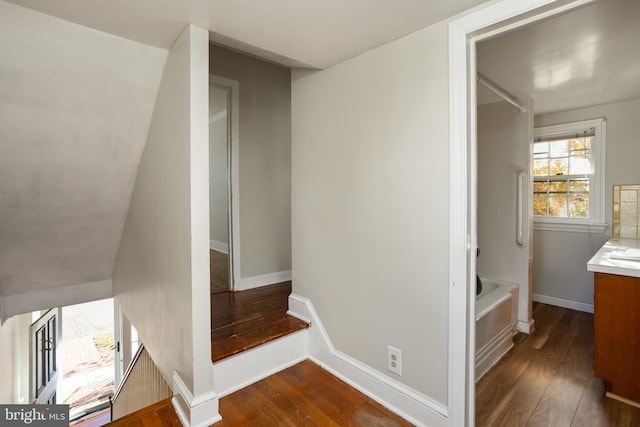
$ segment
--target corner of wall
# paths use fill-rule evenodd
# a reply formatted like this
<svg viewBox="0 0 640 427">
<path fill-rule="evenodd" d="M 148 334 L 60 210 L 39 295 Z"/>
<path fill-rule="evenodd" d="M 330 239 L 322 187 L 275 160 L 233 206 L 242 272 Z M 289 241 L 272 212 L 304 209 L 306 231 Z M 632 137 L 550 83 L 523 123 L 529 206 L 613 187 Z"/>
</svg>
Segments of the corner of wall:
<svg viewBox="0 0 640 427">
<path fill-rule="evenodd" d="M 197 427 L 202 427 L 209 426 L 223 419 L 219 414 L 218 409 L 219 403 L 217 394 L 213 391 L 207 394 L 201 395 L 195 398 L 194 397 L 178 373 L 174 371 L 172 385 L 174 396 L 172 399 L 172 404 L 182 424 L 186 426 Z"/>
</svg>

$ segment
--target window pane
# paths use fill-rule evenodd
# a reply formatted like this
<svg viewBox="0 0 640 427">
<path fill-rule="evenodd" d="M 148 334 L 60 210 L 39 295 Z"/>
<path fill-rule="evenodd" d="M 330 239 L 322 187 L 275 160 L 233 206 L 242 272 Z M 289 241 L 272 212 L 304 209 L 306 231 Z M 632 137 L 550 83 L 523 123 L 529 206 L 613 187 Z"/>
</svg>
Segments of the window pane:
<svg viewBox="0 0 640 427">
<path fill-rule="evenodd" d="M 567 198 L 549 198 L 549 216 L 560 217 L 567 217 Z"/>
<path fill-rule="evenodd" d="M 535 197 L 533 200 L 533 214 L 536 215 L 542 216 L 546 216 L 547 214 L 548 201 L 547 198 Z"/>
<path fill-rule="evenodd" d="M 534 193 L 546 193 L 548 188 L 548 183 L 546 182 L 534 182 Z"/>
<path fill-rule="evenodd" d="M 549 175 L 553 176 L 554 175 L 564 175 L 568 174 L 569 170 L 568 165 L 568 158 L 559 158 L 551 159 L 549 165 Z"/>
<path fill-rule="evenodd" d="M 537 176 L 548 176 L 549 172 L 549 160 L 547 159 L 534 159 L 533 163 L 533 167 L 534 175 Z"/>
<path fill-rule="evenodd" d="M 570 217 L 578 217 L 585 218 L 589 217 L 589 201 L 588 197 L 572 197 L 569 199 L 570 209 Z"/>
<path fill-rule="evenodd" d="M 550 157 L 567 157 L 569 154 L 568 147 L 569 149 L 568 140 L 561 140 L 559 141 L 554 141 L 550 143 Z"/>
<path fill-rule="evenodd" d="M 589 150 L 591 145 L 591 137 L 587 137 L 589 138 L 581 138 L 571 139 L 570 142 L 571 149 L 572 151 L 581 150 Z"/>
<path fill-rule="evenodd" d="M 567 189 L 567 182 L 565 181 L 551 181 L 549 184 L 550 188 L 550 192 L 556 193 L 560 192 L 561 193 L 565 193 L 566 195 Z"/>
<path fill-rule="evenodd" d="M 534 158 L 544 158 L 548 157 L 549 149 L 549 143 L 545 142 L 537 142 L 539 143 L 534 143 L 533 152 Z"/>
<path fill-rule="evenodd" d="M 571 181 L 570 182 L 570 191 L 573 192 L 589 192 L 589 181 L 587 180 L 573 180 Z"/>
<path fill-rule="evenodd" d="M 570 164 L 569 173 L 574 175 L 581 174 L 589 174 L 592 172 L 591 167 L 590 156 L 586 155 L 576 155 L 570 157 Z"/>
</svg>

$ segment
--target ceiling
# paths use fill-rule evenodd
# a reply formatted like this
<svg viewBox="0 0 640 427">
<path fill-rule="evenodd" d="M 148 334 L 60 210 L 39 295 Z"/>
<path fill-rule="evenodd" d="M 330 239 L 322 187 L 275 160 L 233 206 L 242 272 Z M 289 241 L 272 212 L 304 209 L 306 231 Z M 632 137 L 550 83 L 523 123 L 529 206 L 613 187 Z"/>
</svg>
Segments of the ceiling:
<svg viewBox="0 0 640 427">
<path fill-rule="evenodd" d="M 601 0 L 592 4 L 479 43 L 477 47 L 478 71 L 515 96 L 532 95 L 535 114 L 566 110 L 636 98 L 640 97 L 640 0 Z M 481 103 L 497 99 L 479 86 L 478 98 Z"/>
<path fill-rule="evenodd" d="M 9 0 L 14 3 L 92 28 L 157 47 L 168 48 L 188 23 L 208 29 L 212 41 L 289 66 L 299 66 L 323 69 L 459 13 L 487 0 L 445 0 L 431 1 L 417 0 L 152 0 Z"/>
</svg>

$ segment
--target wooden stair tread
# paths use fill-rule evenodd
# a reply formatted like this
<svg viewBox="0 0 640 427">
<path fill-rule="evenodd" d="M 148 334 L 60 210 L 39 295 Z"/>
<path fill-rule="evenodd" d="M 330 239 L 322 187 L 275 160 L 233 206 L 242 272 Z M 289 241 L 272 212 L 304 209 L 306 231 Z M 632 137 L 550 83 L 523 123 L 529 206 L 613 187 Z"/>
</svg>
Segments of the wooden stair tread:
<svg viewBox="0 0 640 427">
<path fill-rule="evenodd" d="M 280 319 L 250 328 L 240 333 L 225 337 L 216 337 L 215 333 L 212 334 L 212 361 L 215 362 L 250 349 L 295 332 L 308 328 L 309 324 L 290 315 L 286 315 Z"/>
<path fill-rule="evenodd" d="M 308 323 L 287 314 L 288 308 L 288 298 L 291 293 L 292 286 L 291 281 L 281 283 L 244 291 L 233 292 L 229 291 L 211 294 L 211 345 L 212 361 L 215 362 L 274 340 L 309 327 Z"/>
</svg>

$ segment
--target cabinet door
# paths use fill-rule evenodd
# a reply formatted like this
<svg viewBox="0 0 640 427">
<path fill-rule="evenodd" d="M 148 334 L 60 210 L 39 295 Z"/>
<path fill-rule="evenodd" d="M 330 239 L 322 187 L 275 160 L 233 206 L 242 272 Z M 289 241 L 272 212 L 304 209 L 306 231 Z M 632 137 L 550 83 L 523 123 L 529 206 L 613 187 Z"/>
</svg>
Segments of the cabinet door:
<svg viewBox="0 0 640 427">
<path fill-rule="evenodd" d="M 640 403 L 640 309 L 640 278 L 599 273 L 595 273 L 594 314 L 594 367 L 595 375 L 610 382 L 611 392 Z"/>
</svg>

